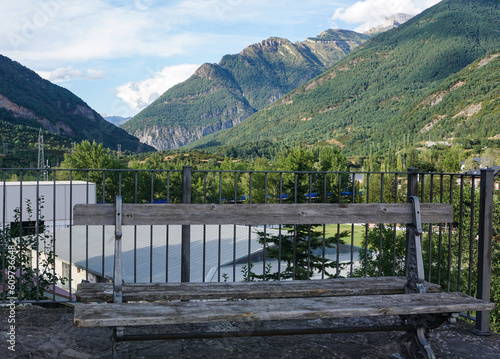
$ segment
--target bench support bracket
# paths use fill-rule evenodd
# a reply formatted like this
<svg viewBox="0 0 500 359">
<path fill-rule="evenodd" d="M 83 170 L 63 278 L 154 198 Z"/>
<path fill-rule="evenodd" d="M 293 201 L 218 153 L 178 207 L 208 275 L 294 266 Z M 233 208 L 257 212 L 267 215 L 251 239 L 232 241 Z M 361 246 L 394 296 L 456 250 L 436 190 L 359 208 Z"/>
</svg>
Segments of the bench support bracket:
<svg viewBox="0 0 500 359">
<path fill-rule="evenodd" d="M 409 330 L 398 339 L 398 347 L 399 353 L 394 356 L 400 358 L 418 358 L 435 359 L 434 353 L 427 339 L 429 331 L 438 327 L 448 320 L 449 315 L 437 314 L 428 314 L 424 315 L 409 315 L 401 316 L 404 325 L 410 326 L 413 329 Z"/>
<path fill-rule="evenodd" d="M 409 202 L 413 204 L 413 223 L 407 225 L 407 241 L 406 246 L 407 250 L 406 255 L 406 274 L 407 280 L 406 289 L 406 293 L 425 293 L 426 290 L 423 284 L 425 279 L 424 268 L 422 253 L 422 242 L 421 238 L 423 230 L 422 227 L 420 204 L 418 197 L 413 196 L 409 198 Z"/>
</svg>

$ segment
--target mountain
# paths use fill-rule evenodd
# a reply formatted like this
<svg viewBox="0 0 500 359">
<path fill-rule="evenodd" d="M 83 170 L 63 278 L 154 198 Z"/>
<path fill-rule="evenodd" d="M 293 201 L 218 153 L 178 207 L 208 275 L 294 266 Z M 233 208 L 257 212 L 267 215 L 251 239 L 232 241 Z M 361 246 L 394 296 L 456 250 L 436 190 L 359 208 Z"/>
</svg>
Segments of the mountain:
<svg viewBox="0 0 500 359">
<path fill-rule="evenodd" d="M 88 140 L 102 143 L 107 147 L 114 149 L 120 144 L 122 149 L 137 152 L 155 150 L 149 146 L 141 143 L 138 139 L 130 135 L 125 131 L 106 121 L 83 101 L 68 90 L 53 84 L 43 79 L 33 71 L 10 59 L 0 55 L 0 106 L 3 138 L 12 137 L 14 132 L 18 131 L 21 125 L 26 132 L 29 127 L 37 133 L 41 127 L 50 133 L 60 136 L 62 142 Z"/>
<path fill-rule="evenodd" d="M 363 34 L 370 35 L 375 35 L 392 29 L 399 26 L 407 21 L 413 17 L 413 15 L 399 13 L 386 17 L 385 17 L 384 21 L 379 25 L 368 30 Z"/>
<path fill-rule="evenodd" d="M 493 144 L 500 145 L 500 50 L 489 54 L 476 61 L 459 72 L 452 75 L 442 82 L 438 87 L 412 106 L 403 114 L 404 122 L 411 125 L 413 122 L 419 134 L 429 138 L 444 140 L 450 143 L 454 141 L 463 142 L 474 142 L 478 139 L 494 141 Z"/>
<path fill-rule="evenodd" d="M 429 96 L 447 91 L 456 83 L 449 79 L 480 58 L 500 49 L 500 8 L 496 7 L 494 0 L 444 0 L 398 27 L 373 37 L 352 53 L 324 73 L 283 97 L 267 108 L 253 115 L 236 127 L 206 137 L 192 144 L 187 148 L 201 148 L 237 154 L 240 148 L 245 149 L 301 143 L 312 144 L 324 141 L 343 147 L 346 155 L 366 155 L 372 151 L 382 153 L 391 147 L 396 149 L 411 145 L 428 137 L 429 133 L 420 131 L 437 119 L 424 107 Z M 452 120 L 459 108 L 467 113 L 473 113 L 469 99 L 484 89 L 481 81 L 462 86 L 454 108 L 448 107 L 438 114 L 444 119 L 432 129 L 432 134 L 448 138 L 459 133 L 473 141 L 484 134 L 491 137 L 497 136 L 492 131 L 497 127 L 498 117 L 487 115 L 485 111 L 497 111 L 498 101 L 498 72 L 489 84 L 493 92 L 492 102 L 483 102 L 480 111 L 470 117 L 475 132 L 465 131 L 461 132 L 453 125 L 465 116 L 461 115 Z M 476 115 L 484 121 L 474 121 Z M 487 120 L 496 122 L 493 127 Z"/>
<path fill-rule="evenodd" d="M 326 30 L 316 37 L 293 43 L 285 39 L 273 37 L 248 47 L 238 54 L 224 56 L 218 64 L 205 63 L 188 80 L 171 88 L 150 105 L 121 127 L 137 137 L 143 142 L 153 146 L 158 150 L 180 147 L 211 133 L 235 126 L 257 111 L 267 107 L 290 91 L 322 73 L 341 59 L 369 38 L 369 36 L 345 30 Z"/>
<path fill-rule="evenodd" d="M 108 116 L 102 115 L 103 119 L 117 126 L 119 126 L 123 124 L 128 121 L 131 117 L 123 118 L 125 117 L 117 116 Z"/>
</svg>

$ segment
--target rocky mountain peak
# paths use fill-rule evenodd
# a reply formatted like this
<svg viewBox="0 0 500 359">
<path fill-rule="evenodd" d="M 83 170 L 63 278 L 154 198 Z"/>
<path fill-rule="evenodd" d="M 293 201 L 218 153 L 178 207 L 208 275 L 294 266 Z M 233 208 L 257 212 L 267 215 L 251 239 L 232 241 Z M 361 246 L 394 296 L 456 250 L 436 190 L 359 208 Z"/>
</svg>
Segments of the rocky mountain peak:
<svg viewBox="0 0 500 359">
<path fill-rule="evenodd" d="M 219 65 L 211 63 L 205 63 L 199 67 L 195 72 L 193 76 L 206 79 L 213 80 L 222 76 L 222 72 L 224 71 Z"/>
<path fill-rule="evenodd" d="M 370 29 L 363 34 L 373 35 L 390 30 L 391 29 L 399 26 L 407 21 L 413 17 L 413 15 L 406 14 L 402 13 L 398 13 L 390 16 L 385 17 L 384 21 L 379 25 Z"/>
</svg>

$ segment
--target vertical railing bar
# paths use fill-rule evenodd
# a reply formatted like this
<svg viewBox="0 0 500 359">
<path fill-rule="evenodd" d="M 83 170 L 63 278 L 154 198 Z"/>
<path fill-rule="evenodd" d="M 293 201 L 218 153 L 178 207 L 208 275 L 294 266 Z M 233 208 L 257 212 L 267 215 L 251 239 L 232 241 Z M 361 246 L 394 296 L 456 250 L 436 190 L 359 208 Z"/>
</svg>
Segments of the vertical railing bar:
<svg viewBox="0 0 500 359">
<path fill-rule="evenodd" d="M 264 177 L 264 203 L 267 204 L 268 202 L 268 198 L 267 200 L 268 194 L 268 172 L 265 172 Z"/>
<path fill-rule="evenodd" d="M 418 176 L 421 178 L 420 195 L 421 201 L 419 202 L 424 203 L 425 201 L 425 173 L 424 175 L 423 173 Z"/>
<path fill-rule="evenodd" d="M 133 265 L 133 269 L 134 283 L 137 283 L 137 225 L 134 225 L 134 240 Z"/>
<path fill-rule="evenodd" d="M 307 247 L 308 245 L 307 254 L 307 279 L 308 277 L 309 279 L 311 267 L 310 269 L 311 259 L 311 239 L 312 241 L 311 234 L 311 225 L 308 225 L 308 233 L 307 242 L 308 240 Z M 309 203 L 313 202 L 312 201 L 312 173 L 310 173 L 309 176 Z"/>
<path fill-rule="evenodd" d="M 340 273 L 340 250 L 341 246 L 340 241 L 340 224 L 337 224 L 336 241 L 337 248 L 336 249 L 336 276 L 338 277 Z M 338 181 L 337 189 L 338 193 L 337 197 L 337 201 L 340 205 L 341 201 L 341 189 L 342 183 L 341 185 L 342 178 L 341 173 L 338 173 Z"/>
<path fill-rule="evenodd" d="M 101 275 L 104 279 L 105 275 L 105 260 L 106 256 L 105 251 L 105 227 L 103 224 L 102 229 L 102 262 Z M 102 204 L 106 203 L 105 198 L 105 183 L 106 177 L 105 170 L 103 170 L 102 173 Z"/>
<path fill-rule="evenodd" d="M 170 203 L 170 171 L 167 171 L 167 203 Z"/>
<path fill-rule="evenodd" d="M 443 252 L 442 254 L 443 241 L 442 228 L 442 224 L 438 224 L 439 231 L 438 236 L 438 262 L 437 271 L 438 269 L 437 278 L 437 283 L 441 285 L 441 271 Z M 443 175 L 441 175 L 440 178 L 440 184 L 439 203 L 443 203 Z"/>
<path fill-rule="evenodd" d="M 153 244 L 154 246 L 153 235 L 153 225 L 150 225 L 150 258 L 149 262 L 150 266 L 150 283 L 154 282 L 153 281 L 153 259 L 154 249 Z"/>
<path fill-rule="evenodd" d="M 234 172 L 234 204 L 237 204 L 238 196 L 238 188 L 237 190 L 238 182 L 238 173 L 236 172 Z"/>
<path fill-rule="evenodd" d="M 474 236 L 474 232 L 473 227 L 474 229 L 475 211 L 475 184 L 476 178 L 474 173 L 471 178 L 472 182 L 471 183 L 471 205 L 470 216 L 469 243 L 469 261 L 470 259 L 469 267 L 468 290 L 468 294 L 472 296 L 472 270 L 474 263 L 473 252 Z"/>
<path fill-rule="evenodd" d="M 167 225 L 165 227 L 165 282 L 169 282 L 169 236 L 169 231 L 170 227 L 171 226 Z M 204 281 L 204 276 L 203 279 Z"/>
<path fill-rule="evenodd" d="M 181 282 L 190 282 L 191 250 L 190 252 L 191 246 L 191 233 L 189 225 L 182 225 L 181 230 Z M 192 170 L 191 166 L 183 166 L 182 173 L 182 204 L 190 204 L 192 199 L 191 197 L 192 187 Z M 220 273 L 220 266 L 219 271 Z"/>
<path fill-rule="evenodd" d="M 23 274 L 22 251 L 22 245 L 21 241 L 23 230 L 23 170 L 20 170 L 20 175 L 19 180 L 20 178 L 19 205 L 19 222 L 20 220 L 19 227 L 19 250 L 17 254 L 19 257 L 19 283 L 18 300 L 21 304 L 23 295 L 22 290 L 22 278 Z"/>
<path fill-rule="evenodd" d="M 368 222 L 365 226 L 365 233 L 364 254 L 364 265 L 363 263 L 364 271 L 364 277 L 367 277 L 367 270 L 368 264 L 367 266 L 368 258 L 368 238 L 369 224 Z M 366 190 L 366 203 L 370 202 L 369 197 L 370 199 L 370 174 L 368 171 L 367 175 Z"/>
<path fill-rule="evenodd" d="M 207 171 L 203 172 L 203 203 L 206 204 L 207 202 Z"/>
<path fill-rule="evenodd" d="M 56 187 L 57 179 L 57 173 L 54 169 L 53 174 L 53 240 L 52 244 L 53 246 L 52 251 L 55 256 L 56 252 L 56 236 L 57 238 L 56 231 L 56 201 L 57 185 Z M 56 273 L 55 264 L 53 267 L 53 278 L 57 277 L 56 276 Z M 54 289 L 52 296 L 52 300 L 54 301 L 56 300 L 55 298 L 56 292 Z"/>
<path fill-rule="evenodd" d="M 203 250 L 202 248 L 203 253 L 203 257 L 202 274 L 202 281 L 205 282 L 206 272 L 206 247 L 207 243 L 206 230 L 206 225 L 204 225 L 203 228 Z"/>
<path fill-rule="evenodd" d="M 431 282 L 432 270 L 432 245 L 433 231 L 433 227 L 432 223 L 429 224 L 428 243 L 428 271 L 427 269 L 428 275 L 428 281 Z M 429 202 L 432 203 L 434 202 L 434 174 L 430 174 L 430 185 Z"/>
<path fill-rule="evenodd" d="M 219 195 L 219 204 L 223 203 L 222 202 L 222 171 L 219 171 L 219 191 L 218 189 Z"/>
<path fill-rule="evenodd" d="M 85 260 L 85 280 L 88 281 L 89 279 L 88 275 L 89 273 L 89 227 L 87 224 L 85 227 L 85 241 L 86 245 Z M 86 203 L 89 204 L 89 184 L 90 180 L 89 176 L 89 172 L 87 169 L 86 174 Z"/>
<path fill-rule="evenodd" d="M 233 262 L 232 271 L 232 281 L 235 282 L 236 282 L 236 258 L 237 250 L 236 246 L 237 236 L 237 227 L 235 224 L 233 227 L 233 257 L 232 264 Z"/>
<path fill-rule="evenodd" d="M 351 239 L 350 244 L 351 242 L 350 251 L 350 272 L 349 277 L 353 277 L 354 267 L 354 227 L 355 229 L 354 223 L 351 223 Z M 352 203 L 355 203 L 356 187 L 356 178 L 355 180 L 356 174 L 352 172 Z"/>
<path fill-rule="evenodd" d="M 266 276 L 267 256 L 267 225 L 264 225 L 264 230 L 263 251 L 263 280 L 265 281 L 266 280 Z M 267 172 L 265 172 L 264 179 L 264 203 L 267 204 Z"/>
<path fill-rule="evenodd" d="M 134 182 L 134 203 L 137 203 L 138 197 L 138 171 L 135 171 Z"/>
<path fill-rule="evenodd" d="M 452 250 L 452 226 L 450 222 L 447 227 L 448 227 L 448 264 L 447 287 L 447 291 L 450 292 L 451 290 L 451 272 Z M 451 173 L 450 178 L 449 200 L 449 204 L 453 204 L 453 176 Z"/>
<path fill-rule="evenodd" d="M 3 199 L 2 210 L 3 208 L 2 217 L 2 271 L 5 272 L 6 266 L 6 255 L 5 250 L 7 242 L 6 235 L 6 201 L 7 203 L 6 196 L 6 170 L 3 170 L 3 189 L 2 187 L 3 195 Z M 5 280 L 6 276 L 4 274 L 2 277 L 2 301 L 5 301 L 7 298 L 6 293 L 7 293 Z"/>
<path fill-rule="evenodd" d="M 382 267 L 383 247 L 383 228 L 384 224 L 379 224 L 379 252 L 380 250 L 379 257 L 379 261 L 378 266 L 379 264 L 378 272 L 379 270 L 379 276 L 382 276 Z M 380 202 L 384 204 L 384 172 L 379 175 L 381 176 L 380 181 L 381 179 L 380 198 Z"/>
<path fill-rule="evenodd" d="M 393 261 L 392 268 L 392 276 L 396 276 L 396 269 L 395 265 L 396 261 L 396 249 L 397 229 L 397 224 L 393 224 L 393 244 L 392 263 Z M 395 193 L 394 203 L 398 203 L 398 190 L 397 186 L 398 180 L 398 173 L 395 173 L 394 186 L 394 195 Z"/>
<path fill-rule="evenodd" d="M 236 266 L 237 244 L 237 226 L 233 224 L 233 262 L 232 260 L 233 265 L 232 272 L 233 282 L 237 281 L 236 280 Z M 234 204 L 237 204 L 238 196 L 238 173 L 234 171 Z"/>
<path fill-rule="evenodd" d="M 253 185 L 253 172 L 249 172 L 249 203 L 253 203 Z"/>
<path fill-rule="evenodd" d="M 73 216 L 73 171 L 70 170 L 70 187 L 69 200 L 70 204 L 69 211 L 70 226 L 69 231 L 69 297 L 71 300 L 72 296 L 72 267 L 73 259 L 72 255 L 73 247 L 73 227 L 71 224 Z M 55 293 L 56 282 L 55 284 L 55 276 L 53 281 L 54 289 Z M 55 265 L 55 258 L 54 259 L 54 267 Z M 55 251 L 53 255 L 55 256 Z M 38 228 L 38 223 L 37 226 Z"/>
<path fill-rule="evenodd" d="M 322 271 L 321 279 L 325 279 L 326 267 L 325 268 L 326 260 L 326 226 L 324 223 L 322 227 L 323 231 L 322 244 L 322 268 L 321 273 Z M 323 202 L 326 203 L 327 201 L 327 173 L 323 173 Z"/>
<path fill-rule="evenodd" d="M 310 278 L 311 268 L 311 260 L 310 256 L 311 250 L 311 225 L 308 225 L 308 234 L 307 252 L 307 267 L 306 274 L 308 279 Z"/>
<path fill-rule="evenodd" d="M 293 275 L 292 273 L 293 280 L 296 280 L 296 276 L 297 256 L 297 239 L 298 241 L 297 234 L 297 226 L 298 225 L 294 224 L 293 248 Z M 298 203 L 298 175 L 296 172 L 294 175 L 294 203 Z"/>
<path fill-rule="evenodd" d="M 282 249 L 282 223 L 279 224 L 278 233 L 279 237 L 278 254 L 278 274 L 277 276 L 279 281 L 281 278 L 281 269 Z M 283 195 L 282 189 L 283 181 L 283 174 L 281 171 L 279 174 L 279 204 L 281 204 Z"/>
<path fill-rule="evenodd" d="M 122 192 L 122 171 L 118 171 L 119 184 L 118 191 L 118 195 L 121 196 Z"/>
<path fill-rule="evenodd" d="M 459 245 L 458 260 L 458 265 L 457 286 L 457 291 L 461 292 L 461 273 L 462 261 L 463 229 L 463 212 L 464 190 L 464 177 L 462 173 L 460 176 L 460 192 L 459 215 L 459 236 L 458 241 L 459 239 L 458 247 Z"/>
<path fill-rule="evenodd" d="M 35 229 L 36 243 L 35 247 L 36 251 L 36 278 L 39 278 L 39 257 L 40 253 L 39 249 L 40 237 L 39 229 L 40 213 L 40 206 L 39 201 L 40 195 L 39 191 L 40 181 L 40 171 L 37 171 L 36 186 L 36 202 L 35 225 Z M 36 281 L 36 287 L 35 285 L 36 295 L 36 302 L 40 301 L 40 286 L 39 281 Z M 53 279 L 52 284 L 55 290 L 56 284 L 55 277 Z M 71 231 L 70 236 L 71 238 Z M 70 208 L 71 211 L 71 205 Z M 54 260 L 55 263 L 55 257 Z"/>
<path fill-rule="evenodd" d="M 251 257 L 251 236 L 252 232 L 250 224 L 248 227 L 248 246 L 247 265 L 247 281 L 250 282 L 251 280 L 251 272 L 252 268 Z"/>
</svg>

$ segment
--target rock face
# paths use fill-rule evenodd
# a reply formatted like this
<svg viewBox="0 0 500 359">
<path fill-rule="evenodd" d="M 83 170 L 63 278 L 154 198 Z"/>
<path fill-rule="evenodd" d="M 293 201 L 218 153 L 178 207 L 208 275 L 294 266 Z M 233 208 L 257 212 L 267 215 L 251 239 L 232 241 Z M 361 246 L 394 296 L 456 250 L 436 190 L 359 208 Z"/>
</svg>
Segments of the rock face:
<svg viewBox="0 0 500 359">
<path fill-rule="evenodd" d="M 209 134 L 235 126 L 257 111 L 269 106 L 290 91 L 319 75 L 369 38 L 369 36 L 345 30 L 326 30 L 317 37 L 294 43 L 282 38 L 273 37 L 247 47 L 238 54 L 224 56 L 218 64 L 204 63 L 188 80 L 171 88 L 150 105 L 122 126 L 126 131 L 159 150 L 175 148 L 185 145 Z"/>
<path fill-rule="evenodd" d="M 153 150 L 153 148 L 143 144 L 125 131 L 106 121 L 96 112 L 82 100 L 69 91 L 43 79 L 33 71 L 10 59 L 0 55 L 0 110 L 2 111 L 0 119 L 3 123 L 3 129 L 14 134 L 19 130 L 19 124 L 29 131 L 33 130 L 37 134 L 40 127 L 56 135 L 64 136 L 64 141 L 79 141 L 86 140 L 98 142 L 109 148 L 116 149 L 119 143 L 123 150 L 135 151 Z"/>
<path fill-rule="evenodd" d="M 403 14 L 404 13 L 399 13 L 386 17 L 385 17 L 384 21 L 379 25 L 365 32 L 365 34 L 372 35 L 374 35 L 387 31 L 391 29 L 399 26 L 413 17 L 413 15 Z"/>
</svg>

